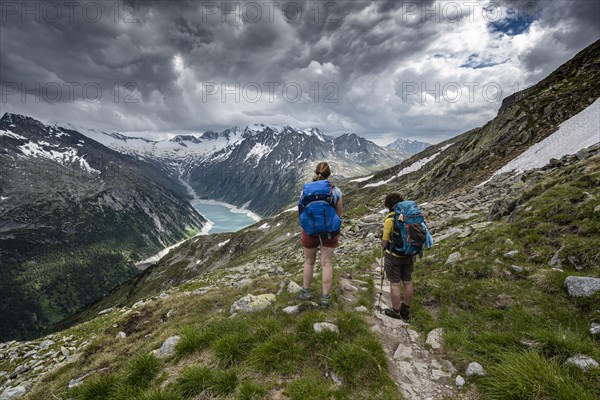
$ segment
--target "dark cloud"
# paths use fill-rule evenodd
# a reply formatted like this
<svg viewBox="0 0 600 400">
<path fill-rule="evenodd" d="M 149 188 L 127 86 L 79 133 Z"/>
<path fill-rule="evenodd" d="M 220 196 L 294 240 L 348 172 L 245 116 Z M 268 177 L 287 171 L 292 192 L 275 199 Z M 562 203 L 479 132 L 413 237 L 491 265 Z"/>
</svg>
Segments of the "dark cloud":
<svg viewBox="0 0 600 400">
<path fill-rule="evenodd" d="M 470 16 L 464 12 L 461 21 L 449 21 L 443 10 L 449 5 L 428 0 L 410 1 L 281 1 L 266 7 L 264 2 L 143 1 L 139 0 L 78 2 L 71 21 L 63 4 L 61 21 L 50 21 L 48 2 L 4 1 L 0 10 L 0 82 L 3 92 L 2 111 L 22 112 L 45 120 L 56 119 L 122 131 L 152 131 L 220 129 L 233 125 L 258 122 L 312 125 L 331 132 L 353 131 L 368 136 L 396 134 L 437 141 L 485 122 L 499 108 L 499 102 L 437 103 L 428 105 L 400 101 L 402 83 L 409 80 L 430 85 L 457 80 L 486 79 L 510 82 L 512 78 L 534 83 L 600 36 L 598 1 L 495 1 L 500 5 L 525 12 L 528 16 L 498 21 L 493 29 L 464 21 Z M 223 103 L 219 94 L 204 100 L 206 82 L 246 85 L 275 82 L 280 85 L 273 101 L 250 102 L 247 98 Z M 505 33 L 526 35 L 533 28 L 546 33 L 531 37 L 532 44 L 514 46 L 500 36 Z M 285 101 L 280 87 L 293 82 L 302 88 L 304 96 L 296 101 Z M 100 85 L 103 98 L 93 103 L 81 89 L 85 86 Z M 59 85 L 65 91 L 55 104 L 47 100 L 53 85 Z M 480 37 L 488 34 L 489 48 L 480 49 Z M 24 7 L 38 12 L 38 22 L 30 12 L 22 21 Z M 68 87 L 75 84 L 74 99 L 69 98 Z M 103 17 L 93 20 L 99 6 Z M 36 82 L 41 102 L 35 101 Z M 19 90 L 28 92 L 23 103 Z M 324 102 L 328 96 L 337 101 Z"/>
</svg>

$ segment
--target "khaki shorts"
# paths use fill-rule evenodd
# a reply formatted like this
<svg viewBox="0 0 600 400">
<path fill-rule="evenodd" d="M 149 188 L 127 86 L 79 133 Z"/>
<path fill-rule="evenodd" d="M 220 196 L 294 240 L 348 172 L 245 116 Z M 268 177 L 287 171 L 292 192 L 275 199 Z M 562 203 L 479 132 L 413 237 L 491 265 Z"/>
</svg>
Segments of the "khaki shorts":
<svg viewBox="0 0 600 400">
<path fill-rule="evenodd" d="M 384 267 L 386 276 L 389 282 L 394 283 L 405 282 L 409 282 L 412 280 L 412 276 L 414 261 L 414 256 L 396 257 L 390 254 L 385 254 L 384 263 Z"/>
</svg>

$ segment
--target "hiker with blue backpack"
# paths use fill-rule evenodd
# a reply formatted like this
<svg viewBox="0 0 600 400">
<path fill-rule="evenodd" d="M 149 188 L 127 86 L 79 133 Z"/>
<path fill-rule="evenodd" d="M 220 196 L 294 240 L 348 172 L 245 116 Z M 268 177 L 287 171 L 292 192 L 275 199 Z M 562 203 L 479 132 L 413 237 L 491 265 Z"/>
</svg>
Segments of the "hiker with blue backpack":
<svg viewBox="0 0 600 400">
<path fill-rule="evenodd" d="M 414 201 L 405 201 L 399 192 L 391 192 L 386 197 L 384 203 L 388 211 L 384 221 L 384 229 L 381 243 L 382 251 L 385 251 L 384 263 L 385 275 L 390 283 L 390 294 L 392 307 L 384 310 L 385 315 L 397 319 L 410 320 L 410 306 L 413 295 L 412 274 L 416 254 L 421 256 L 424 248 L 429 249 L 433 244 L 433 240 L 425 224 L 424 218 Z M 380 289 L 378 309 L 381 309 L 381 291 Z M 403 298 L 401 298 L 400 287 L 400 281 L 403 286 Z"/>
<path fill-rule="evenodd" d="M 333 276 L 333 268 L 332 263 L 334 250 L 337 246 L 342 222 L 341 218 L 342 210 L 342 192 L 329 181 L 331 170 L 328 162 L 320 162 L 316 167 L 313 181 L 304 185 L 298 204 L 299 217 L 302 230 L 302 243 L 304 251 L 304 262 L 303 285 L 299 298 L 304 301 L 313 298 L 310 287 L 312 282 L 317 253 L 320 247 L 321 253 L 322 283 L 323 290 L 321 300 L 321 307 L 328 307 L 331 301 L 330 292 Z"/>
</svg>

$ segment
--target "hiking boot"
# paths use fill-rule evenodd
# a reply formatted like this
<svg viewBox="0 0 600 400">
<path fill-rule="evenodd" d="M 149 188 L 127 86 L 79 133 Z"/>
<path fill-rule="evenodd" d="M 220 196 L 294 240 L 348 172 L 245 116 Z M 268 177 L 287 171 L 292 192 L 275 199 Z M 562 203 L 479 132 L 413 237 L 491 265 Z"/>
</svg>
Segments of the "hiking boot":
<svg viewBox="0 0 600 400">
<path fill-rule="evenodd" d="M 324 294 L 321 298 L 321 304 L 320 302 L 321 307 L 326 308 L 330 306 L 331 298 L 331 296 L 329 295 L 325 296 Z"/>
<path fill-rule="evenodd" d="M 312 299 L 312 294 L 310 290 L 311 289 L 307 289 L 303 288 L 302 289 L 298 297 L 298 299 L 303 300 L 308 300 Z"/>
<path fill-rule="evenodd" d="M 385 315 L 395 319 L 402 319 L 400 313 L 391 308 L 386 308 L 384 311 Z"/>
<path fill-rule="evenodd" d="M 402 319 L 406 321 L 410 319 L 410 313 L 409 308 L 411 308 L 402 302 L 401 304 L 400 311 L 399 313 Z"/>
</svg>

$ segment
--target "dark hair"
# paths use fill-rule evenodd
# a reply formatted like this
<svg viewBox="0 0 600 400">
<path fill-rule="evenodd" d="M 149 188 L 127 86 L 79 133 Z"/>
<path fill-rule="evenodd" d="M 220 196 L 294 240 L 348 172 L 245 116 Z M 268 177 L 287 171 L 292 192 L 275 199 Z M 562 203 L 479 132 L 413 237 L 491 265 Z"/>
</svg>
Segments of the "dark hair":
<svg viewBox="0 0 600 400">
<path fill-rule="evenodd" d="M 313 181 L 325 180 L 328 179 L 331 174 L 331 170 L 329 164 L 326 162 L 320 162 L 315 169 L 315 176 L 313 177 Z"/>
<path fill-rule="evenodd" d="M 386 206 L 391 213 L 394 209 L 395 205 L 399 202 L 404 201 L 404 199 L 400 193 L 396 192 L 392 192 L 387 195 L 384 202 L 385 208 Z"/>
</svg>

